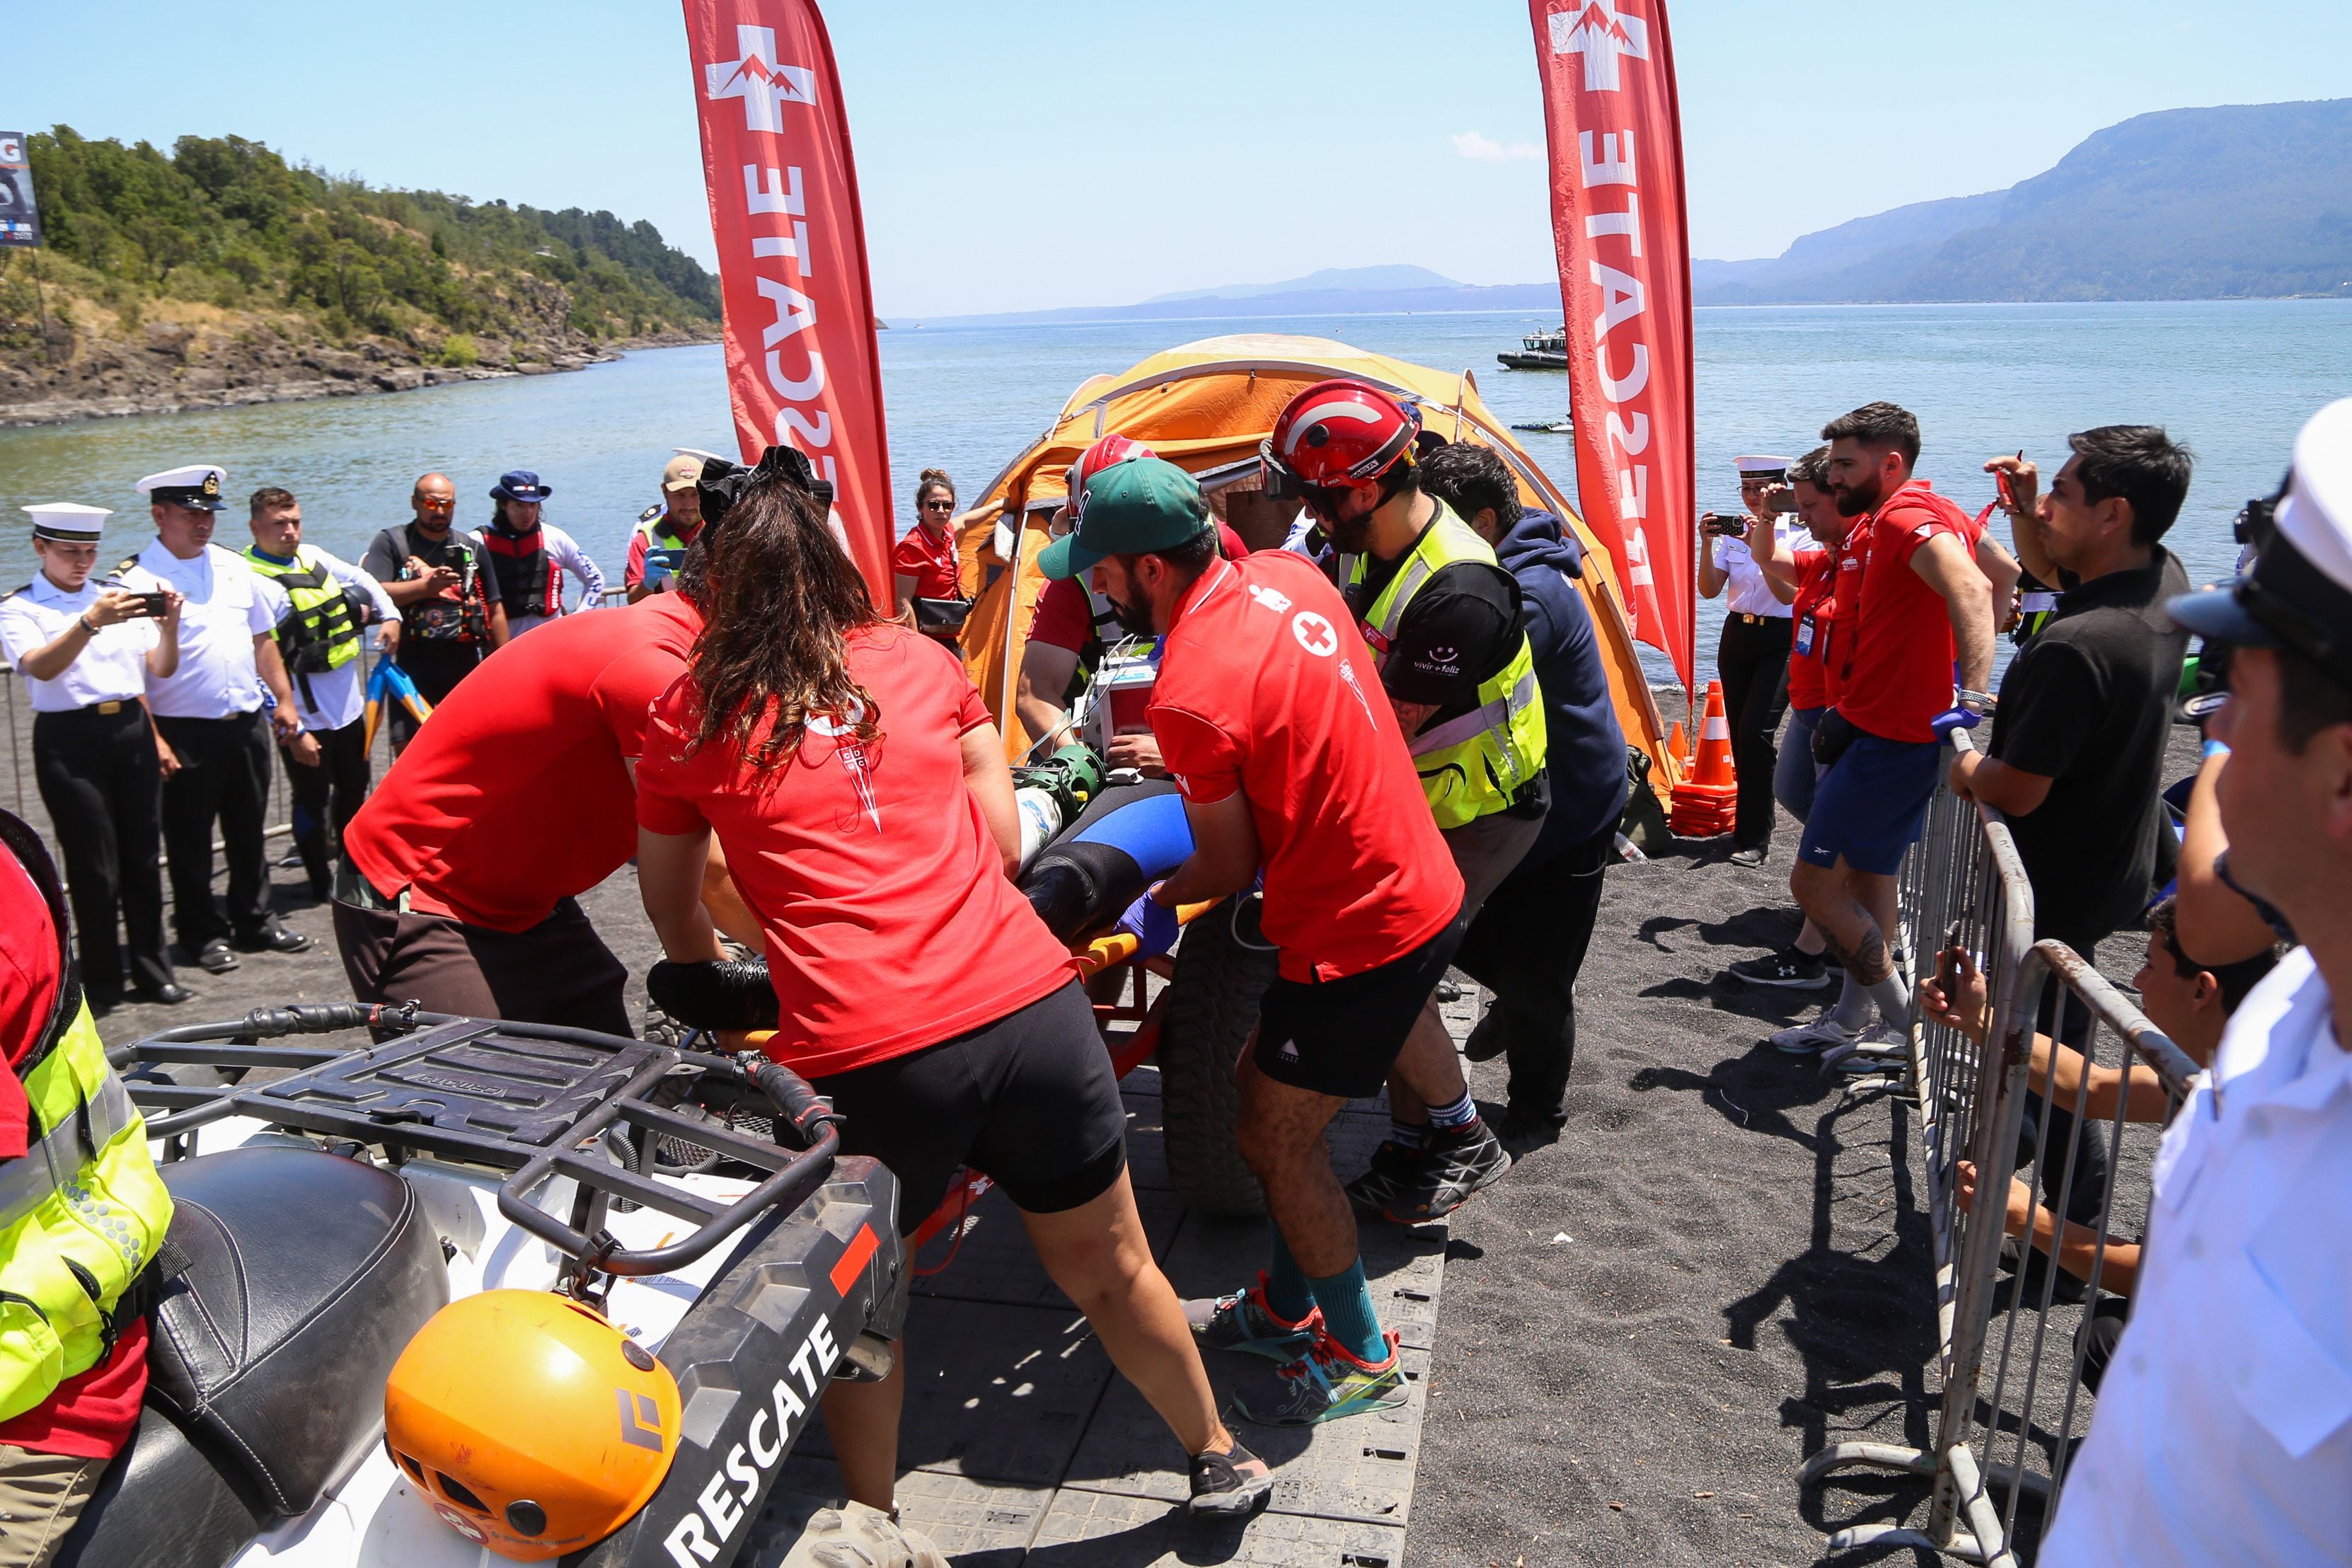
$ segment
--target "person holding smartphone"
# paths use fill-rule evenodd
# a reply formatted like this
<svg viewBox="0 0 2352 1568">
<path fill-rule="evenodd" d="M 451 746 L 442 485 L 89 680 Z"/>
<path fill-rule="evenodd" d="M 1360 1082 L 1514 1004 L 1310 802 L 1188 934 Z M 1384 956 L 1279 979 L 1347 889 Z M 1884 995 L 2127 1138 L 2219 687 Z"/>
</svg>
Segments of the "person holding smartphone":
<svg viewBox="0 0 2352 1568">
<path fill-rule="evenodd" d="M 1788 668 L 1792 637 L 1792 585 L 1766 574 L 1757 563 L 1749 542 L 1753 531 L 1769 527 L 1785 549 L 1811 542 L 1800 527 L 1791 542 L 1786 479 L 1791 459 L 1772 455 L 1737 458 L 1743 511 L 1738 514 L 1705 513 L 1700 520 L 1699 590 L 1705 597 L 1728 596 L 1717 657 L 1738 785 L 1732 862 L 1744 867 L 1760 866 L 1766 859 L 1774 822 L 1773 778 L 1777 761 L 1775 738 L 1788 704 Z"/>
<path fill-rule="evenodd" d="M 0 605 L 0 653 L 26 681 L 34 710 L 33 744 L 37 786 L 66 862 L 84 988 L 94 1012 L 109 1012 L 125 994 L 124 953 L 117 927 L 128 927 L 130 994 L 141 1001 L 176 1005 L 194 994 L 177 984 L 164 935 L 160 854 L 161 806 L 159 753 L 143 698 L 148 677 L 167 680 L 178 670 L 181 595 L 167 587 L 142 593 L 92 579 L 106 509 L 70 503 L 27 506 L 40 572 Z"/>
</svg>

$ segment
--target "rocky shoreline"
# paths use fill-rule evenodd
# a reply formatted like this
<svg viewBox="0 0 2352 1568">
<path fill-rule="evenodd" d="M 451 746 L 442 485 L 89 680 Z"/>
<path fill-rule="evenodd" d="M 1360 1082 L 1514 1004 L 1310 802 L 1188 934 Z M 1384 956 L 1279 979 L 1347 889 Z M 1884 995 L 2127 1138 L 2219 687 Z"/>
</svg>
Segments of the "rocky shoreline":
<svg viewBox="0 0 2352 1568">
<path fill-rule="evenodd" d="M 536 341 L 481 338 L 473 364 L 431 363 L 415 348 L 394 339 L 368 338 L 347 347 L 290 340 L 275 325 L 247 324 L 232 332 L 177 321 L 153 321 L 135 335 L 95 339 L 57 330 L 48 345 L 64 363 L 0 363 L 0 427 L 16 427 L 405 391 L 464 382 L 571 371 L 614 361 L 627 350 L 718 341 L 717 333 L 668 330 L 603 343 L 572 332 Z"/>
</svg>

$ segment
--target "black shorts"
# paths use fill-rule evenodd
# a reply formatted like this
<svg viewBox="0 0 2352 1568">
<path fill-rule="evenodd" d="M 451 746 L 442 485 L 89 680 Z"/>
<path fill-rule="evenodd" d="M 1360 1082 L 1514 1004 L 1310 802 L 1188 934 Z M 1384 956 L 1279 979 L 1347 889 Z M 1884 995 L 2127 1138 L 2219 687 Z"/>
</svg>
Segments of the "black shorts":
<svg viewBox="0 0 2352 1568">
<path fill-rule="evenodd" d="M 1312 1092 L 1350 1099 L 1378 1096 L 1415 1021 L 1464 939 L 1467 922 L 1459 911 L 1449 924 L 1420 947 L 1381 966 L 1337 980 L 1305 983 L 1276 977 L 1264 994 L 1254 1059 L 1260 1071 L 1278 1082 Z"/>
<path fill-rule="evenodd" d="M 885 1061 L 811 1080 L 843 1115 L 842 1152 L 877 1157 L 900 1182 L 898 1232 L 910 1236 L 942 1202 L 960 1166 L 989 1175 L 1024 1212 L 1051 1213 L 1080 1207 L 1109 1189 L 1125 1168 L 1126 1110 L 1088 997 L 1075 979 L 1040 1000 L 979 1029 Z"/>
</svg>

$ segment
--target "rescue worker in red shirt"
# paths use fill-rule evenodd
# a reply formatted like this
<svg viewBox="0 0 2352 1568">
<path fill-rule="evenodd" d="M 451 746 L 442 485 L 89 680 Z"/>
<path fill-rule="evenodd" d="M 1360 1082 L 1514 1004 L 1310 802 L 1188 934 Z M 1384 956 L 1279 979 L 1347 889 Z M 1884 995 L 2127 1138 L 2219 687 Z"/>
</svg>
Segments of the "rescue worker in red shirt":
<svg viewBox="0 0 2352 1568">
<path fill-rule="evenodd" d="M 0 1187 L 8 1201 L 0 1226 L 0 1568 L 38 1568 L 51 1561 L 137 1426 L 147 1377 L 148 1323 L 137 1281 L 164 1241 L 173 1205 L 156 1172 L 142 1120 L 107 1059 L 70 960 L 64 890 L 47 852 L 28 825 L 0 811 Z"/>
<path fill-rule="evenodd" d="M 1080 577 L 1051 581 L 1038 597 L 1017 678 L 1014 709 L 1040 756 L 1078 737 L 1066 722 L 1068 698 L 1081 665 L 1096 672 L 1108 647 L 1125 637 L 1150 638 L 1149 628 L 1124 625 L 1109 601 Z M 1066 503 L 1054 518 L 1053 531 L 1064 536 L 1076 528 L 1087 478 L 1113 463 L 1157 456 L 1149 446 L 1116 433 L 1095 441 L 1066 472 Z M 1148 777 L 1166 777 L 1158 744 L 1146 726 L 1112 726 L 1107 748 L 1109 767 L 1133 767 Z M 1250 553 L 1238 534 L 1221 521 L 1217 527 L 1219 549 L 1226 559 L 1238 560 Z"/>
<path fill-rule="evenodd" d="M 1517 584 L 1487 542 L 1418 481 L 1419 416 L 1410 405 L 1362 383 L 1337 380 L 1305 388 L 1284 408 L 1261 452 L 1270 492 L 1303 499 L 1338 551 L 1336 569 L 1345 596 L 1409 746 L 1427 805 L 1465 886 L 1465 921 L 1471 921 L 1538 839 L 1549 805 L 1546 718 Z M 1359 1206 L 1407 1225 L 1442 1217 L 1507 1171 L 1511 1160 L 1473 1101 L 1454 1046 L 1433 999 L 1425 1001 L 1390 1081 L 1391 1131 L 1348 1192 Z"/>
<path fill-rule="evenodd" d="M 917 600 L 945 605 L 965 601 L 956 541 L 963 526 L 989 519 L 1003 510 L 1001 501 L 958 515 L 953 481 L 944 470 L 926 468 L 920 475 L 916 496 L 917 521 L 895 544 L 891 558 L 898 613 L 904 616 L 915 610 L 917 626 L 939 640 L 953 644 L 961 626 L 926 616 L 917 606 Z"/>
<path fill-rule="evenodd" d="M 1978 564 L 1979 531 L 1966 512 L 1912 474 L 1920 447 L 1916 419 L 1899 406 L 1878 401 L 1824 426 L 1830 485 L 1843 514 L 1858 520 L 1843 545 L 1847 559 L 1862 563 L 1853 601 L 1843 580 L 1838 589 L 1841 650 L 1833 650 L 1835 702 L 1818 722 L 1815 756 L 1824 763 L 1791 875 L 1791 890 L 1836 961 L 1876 1008 L 1883 1033 L 1865 1039 L 1868 1016 L 1851 1025 L 1833 1009 L 1780 1047 L 1787 1051 L 1868 1044 L 1893 1049 L 1908 1028 L 1910 998 L 1874 908 L 1887 908 L 1903 852 L 1918 835 L 1941 772 L 1942 737 L 1953 727 L 1973 727 L 1993 703 L 1988 692 L 1995 630 L 1995 587 Z"/>
<path fill-rule="evenodd" d="M 876 614 L 863 582 L 805 488 L 756 481 L 730 508 L 709 561 L 708 622 L 691 669 L 656 702 L 638 783 L 638 874 L 646 907 L 671 963 L 697 967 L 722 958 L 700 898 L 710 838 L 719 838 L 759 922 L 780 1022 L 767 1049 L 812 1082 L 844 1116 L 844 1151 L 876 1156 L 899 1178 L 901 1232 L 912 1233 L 944 1198 L 960 1166 L 985 1172 L 1011 1196 L 1047 1273 L 1092 1321 L 1107 1351 L 1179 1436 L 1192 1458 L 1192 1512 L 1230 1514 L 1253 1510 L 1270 1489 L 1269 1471 L 1226 1431 L 1174 1292 L 1154 1262 L 1125 1166 L 1125 1110 L 1087 996 L 1063 948 L 1013 886 L 1021 833 L 1001 735 L 953 655 Z M 903 1360 L 880 1384 L 835 1383 L 822 1401 L 849 1498 L 887 1514 L 893 1507 Z"/>
<path fill-rule="evenodd" d="M 653 595 L 612 613 L 563 617 L 499 650 L 494 679 L 462 682 L 434 711 L 344 832 L 345 861 L 333 909 L 336 935 L 355 997 L 364 1001 L 420 1000 L 429 1011 L 572 1026 L 625 1036 L 633 1032 L 624 999 L 628 972 L 596 934 L 576 900 L 616 871 L 635 853 L 634 773 L 651 702 L 682 673 L 701 624 L 695 574 L 725 500 L 706 487 L 699 499 L 706 521 L 681 570 L 681 592 Z M 757 930 L 732 897 L 720 862 L 710 868 L 709 895 L 730 934 L 751 940 Z"/>
<path fill-rule="evenodd" d="M 1221 900 L 1263 879 L 1262 931 L 1280 953 L 1240 1076 L 1239 1150 L 1263 1184 L 1274 1226 L 1272 1261 L 1255 1287 L 1185 1307 L 1201 1343 L 1267 1356 L 1283 1363 L 1271 1384 L 1241 1394 L 1241 1409 L 1255 1421 L 1304 1425 L 1402 1404 L 1406 1396 L 1393 1334 L 1383 1332 L 1365 1282 L 1349 1203 L 1331 1167 L 1323 1131 L 1348 1099 L 1378 1094 L 1421 1008 L 1464 937 L 1463 883 L 1423 799 L 1398 721 L 1342 598 L 1311 562 L 1279 551 L 1221 560 L 1205 500 L 1189 474 L 1156 458 L 1116 464 L 1088 479 L 1078 530 L 1044 551 L 1040 566 L 1053 579 L 1087 573 L 1129 624 L 1149 625 L 1162 637 L 1161 666 L 1150 709 L 1151 726 L 1181 795 L 1194 845 L 1189 858 L 1121 916 L 1147 953 L 1172 945 L 1177 905 Z"/>
</svg>

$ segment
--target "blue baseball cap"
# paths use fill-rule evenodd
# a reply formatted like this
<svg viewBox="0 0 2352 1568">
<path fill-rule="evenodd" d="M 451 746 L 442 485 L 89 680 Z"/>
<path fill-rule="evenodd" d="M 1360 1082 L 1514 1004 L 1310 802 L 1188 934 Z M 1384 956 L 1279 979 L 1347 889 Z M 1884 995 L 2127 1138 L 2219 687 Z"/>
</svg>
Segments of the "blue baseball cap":
<svg viewBox="0 0 2352 1568">
<path fill-rule="evenodd" d="M 504 474 L 488 493 L 495 499 L 524 502 L 541 502 L 551 493 L 551 487 L 542 483 L 535 472 L 528 470 L 511 470 Z"/>
</svg>

